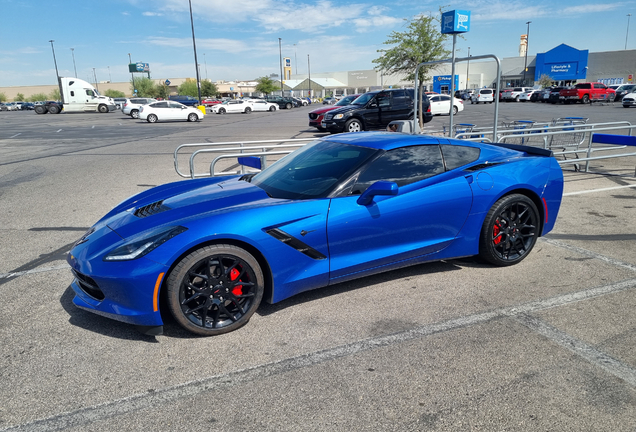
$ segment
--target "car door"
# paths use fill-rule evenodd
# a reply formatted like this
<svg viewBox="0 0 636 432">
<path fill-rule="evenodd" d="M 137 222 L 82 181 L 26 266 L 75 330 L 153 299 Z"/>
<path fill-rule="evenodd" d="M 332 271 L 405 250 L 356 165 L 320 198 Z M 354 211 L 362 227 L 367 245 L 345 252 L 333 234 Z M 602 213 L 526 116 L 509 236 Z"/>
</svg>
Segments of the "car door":
<svg viewBox="0 0 636 432">
<path fill-rule="evenodd" d="M 167 115 L 167 119 L 172 120 L 181 120 L 186 119 L 186 115 L 187 116 L 185 107 L 183 104 L 176 102 L 169 102 L 169 104 L 166 115 Z"/>
<path fill-rule="evenodd" d="M 445 172 L 439 145 L 423 145 L 400 148 L 388 151 L 372 162 L 359 176 L 350 190 L 351 195 L 332 199 L 327 223 L 330 257 L 330 283 L 340 282 L 369 273 L 376 272 L 378 268 L 388 269 L 395 265 L 437 252 L 451 244 L 467 219 L 472 203 L 472 193 L 466 178 Z M 378 196 L 368 205 L 359 204 L 358 199 L 363 191 L 373 183 L 381 180 L 395 182 L 399 187 L 398 196 Z"/>
<path fill-rule="evenodd" d="M 431 108 L 431 113 L 434 115 L 444 114 L 443 105 L 443 97 L 442 95 L 438 95 L 430 98 Z"/>
</svg>

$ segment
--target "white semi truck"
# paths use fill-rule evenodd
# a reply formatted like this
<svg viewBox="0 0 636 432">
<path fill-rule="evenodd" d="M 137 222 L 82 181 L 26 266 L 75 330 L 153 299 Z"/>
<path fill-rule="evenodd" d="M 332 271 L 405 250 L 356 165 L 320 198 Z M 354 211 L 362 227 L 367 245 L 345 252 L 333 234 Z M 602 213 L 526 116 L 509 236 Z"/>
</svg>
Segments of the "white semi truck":
<svg viewBox="0 0 636 432">
<path fill-rule="evenodd" d="M 37 105 L 35 109 L 37 114 L 43 114 L 50 113 L 55 114 L 60 113 L 63 107 L 64 112 L 95 112 L 106 113 L 117 109 L 115 102 L 112 98 L 100 95 L 98 91 L 89 83 L 83 80 L 72 77 L 59 77 L 58 82 L 62 101 L 62 105 L 55 103 L 48 103 L 44 105 Z"/>
</svg>

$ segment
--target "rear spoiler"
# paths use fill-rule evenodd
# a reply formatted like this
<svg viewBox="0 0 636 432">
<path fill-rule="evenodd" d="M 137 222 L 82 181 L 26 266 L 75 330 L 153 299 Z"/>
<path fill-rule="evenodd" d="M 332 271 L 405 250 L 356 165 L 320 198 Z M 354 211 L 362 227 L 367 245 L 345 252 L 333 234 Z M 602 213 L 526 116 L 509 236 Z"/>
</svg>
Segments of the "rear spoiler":
<svg viewBox="0 0 636 432">
<path fill-rule="evenodd" d="M 489 144 L 518 151 L 538 156 L 553 157 L 553 151 L 537 147 L 522 145 L 515 144 L 497 143 L 489 143 Z"/>
</svg>

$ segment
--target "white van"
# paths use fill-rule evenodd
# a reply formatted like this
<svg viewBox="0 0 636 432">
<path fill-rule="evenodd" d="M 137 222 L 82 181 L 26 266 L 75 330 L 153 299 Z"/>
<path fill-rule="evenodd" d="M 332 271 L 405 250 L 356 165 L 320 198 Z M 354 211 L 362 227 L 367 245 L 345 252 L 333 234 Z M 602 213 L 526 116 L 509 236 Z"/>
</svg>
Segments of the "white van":
<svg viewBox="0 0 636 432">
<path fill-rule="evenodd" d="M 475 103 L 478 104 L 481 102 L 484 103 L 493 103 L 494 99 L 494 89 L 485 88 L 478 91 L 474 93 L 471 97 L 471 104 Z"/>
</svg>

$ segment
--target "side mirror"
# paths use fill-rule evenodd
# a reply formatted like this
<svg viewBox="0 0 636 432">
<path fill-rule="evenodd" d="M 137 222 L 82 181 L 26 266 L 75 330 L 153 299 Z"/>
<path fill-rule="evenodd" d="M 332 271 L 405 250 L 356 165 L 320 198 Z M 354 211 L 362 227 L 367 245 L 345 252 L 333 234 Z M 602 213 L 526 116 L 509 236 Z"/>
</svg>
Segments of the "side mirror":
<svg viewBox="0 0 636 432">
<path fill-rule="evenodd" d="M 375 101 L 373 101 L 369 103 L 369 108 L 377 108 L 378 106 L 377 102 Z"/>
<path fill-rule="evenodd" d="M 379 195 L 390 196 L 396 196 L 398 193 L 398 185 L 394 182 L 383 181 L 379 181 L 374 183 L 365 190 L 358 199 L 357 202 L 360 205 L 366 206 L 372 203 L 374 197 Z"/>
</svg>

